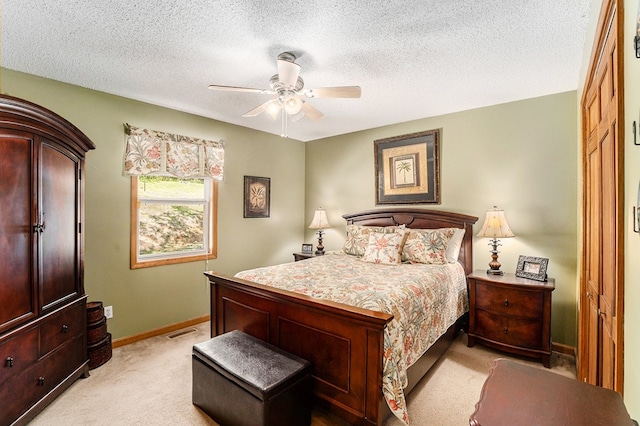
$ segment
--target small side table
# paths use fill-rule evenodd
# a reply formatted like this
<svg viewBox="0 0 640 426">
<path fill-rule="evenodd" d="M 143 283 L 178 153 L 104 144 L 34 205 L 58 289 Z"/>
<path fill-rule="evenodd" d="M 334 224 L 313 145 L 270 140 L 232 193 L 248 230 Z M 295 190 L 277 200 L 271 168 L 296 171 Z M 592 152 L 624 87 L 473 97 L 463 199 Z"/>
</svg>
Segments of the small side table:
<svg viewBox="0 0 640 426">
<path fill-rule="evenodd" d="M 315 257 L 315 254 L 313 253 L 295 252 L 294 254 L 293 252 L 294 261 L 299 261 Z"/>
<path fill-rule="evenodd" d="M 469 317 L 468 346 L 472 347 L 476 341 L 503 351 L 541 359 L 545 367 L 550 368 L 551 348 L 551 294 L 555 287 L 555 280 L 551 278 L 544 282 L 519 277 L 509 273 L 502 275 L 488 275 L 483 269 L 472 273 L 468 276 L 469 290 Z"/>
</svg>

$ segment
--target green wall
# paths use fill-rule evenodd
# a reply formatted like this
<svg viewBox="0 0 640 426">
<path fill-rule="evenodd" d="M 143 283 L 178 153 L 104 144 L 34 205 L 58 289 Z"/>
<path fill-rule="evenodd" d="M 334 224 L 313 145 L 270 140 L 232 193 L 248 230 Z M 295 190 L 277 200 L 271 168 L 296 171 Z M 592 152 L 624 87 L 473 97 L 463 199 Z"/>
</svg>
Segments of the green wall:
<svg viewBox="0 0 640 426">
<path fill-rule="evenodd" d="M 310 222 L 314 208 L 320 206 L 326 209 L 333 228 L 327 230 L 324 244 L 326 249 L 340 249 L 344 240 L 344 221 L 341 214 L 375 208 L 374 175 L 374 140 L 433 129 L 441 129 L 441 204 L 424 207 L 440 210 L 448 210 L 481 217 L 473 230 L 476 234 L 482 225 L 485 211 L 495 205 L 503 209 L 516 238 L 503 239 L 499 260 L 504 271 L 514 272 L 520 254 L 550 258 L 548 274 L 556 279 L 556 288 L 553 293 L 552 336 L 554 342 L 575 346 L 577 342 L 577 306 L 576 295 L 577 275 L 577 144 L 576 91 L 409 122 L 306 143 L 306 222 Z M 474 268 L 485 270 L 490 259 L 488 239 L 476 238 L 474 245 Z M 307 241 L 314 241 L 313 231 L 307 230 Z"/>
<path fill-rule="evenodd" d="M 209 291 L 203 272 L 208 269 L 230 274 L 246 268 L 292 261 L 292 251 L 299 251 L 304 232 L 304 144 L 253 130 L 62 83 L 8 70 L 2 70 L 2 92 L 40 104 L 66 118 L 86 134 L 96 145 L 97 149 L 88 153 L 86 163 L 85 287 L 90 300 L 98 300 L 114 308 L 114 318 L 109 320 L 108 329 L 115 339 L 132 335 L 209 314 Z M 130 216 L 130 179 L 122 175 L 124 137 L 123 126 L 125 122 L 135 126 L 206 139 L 225 141 L 225 178 L 219 185 L 218 212 L 218 258 L 207 261 L 132 270 L 129 266 Z M 271 177 L 271 218 L 243 219 L 243 195 L 244 175 Z"/>
</svg>

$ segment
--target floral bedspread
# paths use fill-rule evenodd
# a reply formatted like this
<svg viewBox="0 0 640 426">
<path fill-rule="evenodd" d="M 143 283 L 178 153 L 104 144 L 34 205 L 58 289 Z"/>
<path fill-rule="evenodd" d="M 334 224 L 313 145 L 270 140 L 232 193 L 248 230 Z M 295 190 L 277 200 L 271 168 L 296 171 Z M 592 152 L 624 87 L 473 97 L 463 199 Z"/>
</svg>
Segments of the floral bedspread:
<svg viewBox="0 0 640 426">
<path fill-rule="evenodd" d="M 302 261 L 249 270 L 238 273 L 236 277 L 321 299 L 329 300 L 349 305 L 393 314 L 394 318 L 386 325 L 384 337 L 383 378 L 383 394 L 392 412 L 408 426 L 409 421 L 403 389 L 408 385 L 406 371 L 468 308 L 468 300 L 464 270 L 460 264 L 433 265 L 419 264 L 382 265 L 364 262 L 360 258 L 339 252 L 335 252 Z"/>
</svg>

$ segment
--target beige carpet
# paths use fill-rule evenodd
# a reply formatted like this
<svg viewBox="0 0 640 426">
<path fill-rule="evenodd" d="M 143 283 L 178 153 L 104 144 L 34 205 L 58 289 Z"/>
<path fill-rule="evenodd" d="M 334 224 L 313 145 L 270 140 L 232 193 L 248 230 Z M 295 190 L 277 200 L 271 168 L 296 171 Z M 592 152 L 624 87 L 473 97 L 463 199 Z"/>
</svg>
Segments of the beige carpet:
<svg viewBox="0 0 640 426">
<path fill-rule="evenodd" d="M 111 361 L 91 371 L 91 377 L 79 380 L 31 422 L 31 426 L 74 425 L 217 425 L 191 403 L 191 349 L 193 344 L 209 339 L 209 326 L 207 322 L 187 329 L 196 330 L 173 338 L 160 336 L 115 349 Z M 466 335 L 461 335 L 444 356 L 418 385 L 408 398 L 410 420 L 412 425 L 468 425 L 469 416 L 473 412 L 483 384 L 495 358 L 504 357 L 544 369 L 540 363 L 511 357 L 479 345 L 469 349 L 466 345 Z M 552 358 L 552 371 L 575 378 L 575 364 L 572 357 L 555 354 Z M 314 413 L 313 426 L 342 424 L 322 413 Z M 385 426 L 402 425 L 400 421 L 392 417 L 385 422 Z"/>
</svg>

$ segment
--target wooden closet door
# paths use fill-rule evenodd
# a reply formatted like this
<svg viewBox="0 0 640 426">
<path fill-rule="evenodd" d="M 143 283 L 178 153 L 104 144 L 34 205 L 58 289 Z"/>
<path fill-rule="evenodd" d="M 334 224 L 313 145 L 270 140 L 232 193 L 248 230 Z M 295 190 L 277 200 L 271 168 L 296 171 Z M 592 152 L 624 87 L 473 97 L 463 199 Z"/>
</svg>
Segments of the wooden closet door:
<svg viewBox="0 0 640 426">
<path fill-rule="evenodd" d="M 583 259 L 580 290 L 580 321 L 578 375 L 581 380 L 622 392 L 622 360 L 623 244 L 623 194 L 622 190 L 623 168 L 623 143 L 621 139 L 620 122 L 623 116 L 622 93 L 618 77 L 619 65 L 622 61 L 622 55 L 617 49 L 617 42 L 622 27 L 618 21 L 619 3 L 612 0 L 603 4 L 597 41 L 592 55 L 591 66 L 584 96 L 582 101 L 583 115 L 584 190 L 583 197 Z"/>
</svg>

